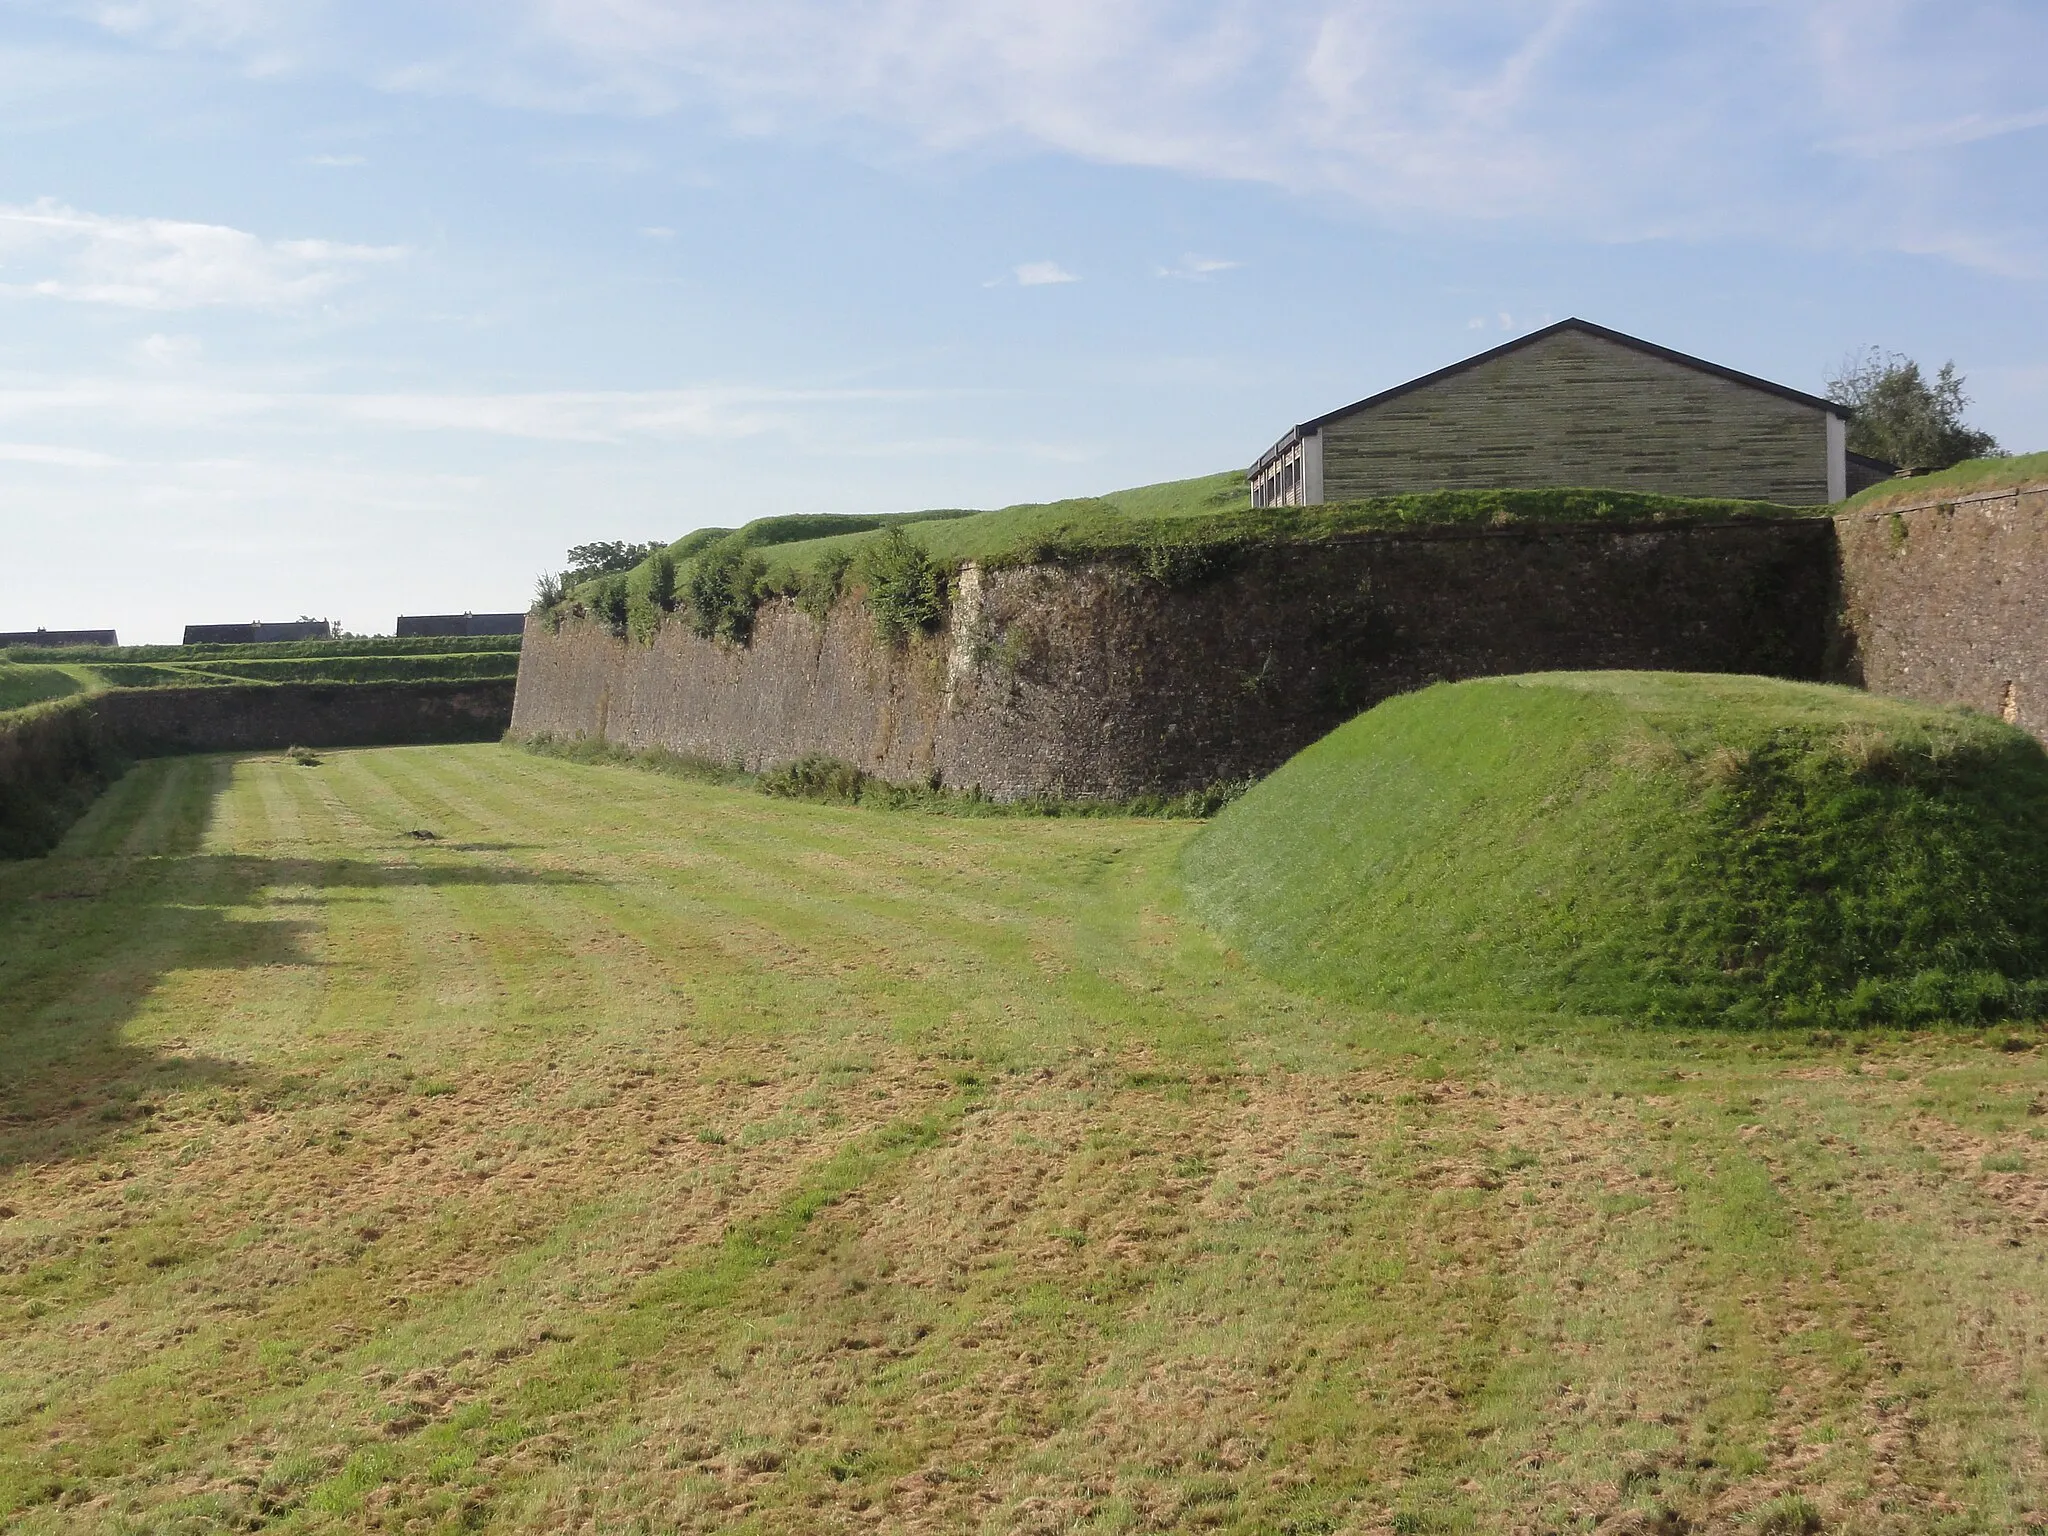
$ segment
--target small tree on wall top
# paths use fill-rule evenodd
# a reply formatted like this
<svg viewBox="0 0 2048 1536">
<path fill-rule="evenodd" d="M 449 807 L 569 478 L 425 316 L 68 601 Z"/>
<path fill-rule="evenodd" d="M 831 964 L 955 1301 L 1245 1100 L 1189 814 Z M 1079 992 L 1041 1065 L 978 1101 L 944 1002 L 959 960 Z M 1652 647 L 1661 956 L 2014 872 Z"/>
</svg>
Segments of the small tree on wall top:
<svg viewBox="0 0 2048 1536">
<path fill-rule="evenodd" d="M 649 572 L 648 599 L 653 608 L 661 612 L 672 611 L 676 605 L 677 577 L 675 561 L 665 549 L 653 556 Z"/>
<path fill-rule="evenodd" d="M 945 609 L 945 575 L 918 542 L 908 537 L 900 527 L 891 527 L 879 538 L 865 544 L 856 563 L 855 574 L 866 585 L 866 601 L 881 640 L 894 645 L 936 624 Z"/>
<path fill-rule="evenodd" d="M 618 541 L 600 541 L 571 547 L 567 552 L 567 568 L 564 574 L 566 582 L 571 585 L 599 576 L 629 571 L 657 550 L 665 547 L 658 542 L 637 543 Z"/>
<path fill-rule="evenodd" d="M 728 536 L 701 552 L 691 561 L 683 595 L 693 629 L 700 637 L 715 638 L 742 645 L 750 640 L 765 567 L 738 536 Z"/>
<path fill-rule="evenodd" d="M 1838 375 L 1828 381 L 1828 398 L 1852 409 L 1848 448 L 1914 470 L 1942 469 L 1966 459 L 1999 456 L 2001 451 L 1993 435 L 1969 427 L 1962 419 L 1968 400 L 1953 361 L 1945 363 L 1933 381 L 1928 381 L 1915 360 L 1874 347 L 1846 358 Z"/>
</svg>

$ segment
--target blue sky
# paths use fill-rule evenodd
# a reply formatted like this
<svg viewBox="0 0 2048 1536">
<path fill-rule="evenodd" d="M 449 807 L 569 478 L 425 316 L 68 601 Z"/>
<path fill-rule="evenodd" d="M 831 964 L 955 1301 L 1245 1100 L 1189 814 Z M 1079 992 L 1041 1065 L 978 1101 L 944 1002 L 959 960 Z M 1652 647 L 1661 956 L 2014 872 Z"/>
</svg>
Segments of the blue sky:
<svg viewBox="0 0 2048 1536">
<path fill-rule="evenodd" d="M 523 608 L 536 573 L 586 538 L 656 538 L 778 511 L 990 506 L 1242 466 L 1291 423 L 1572 313 L 1814 391 L 1849 350 L 1877 344 L 1966 372 L 1978 422 L 2017 450 L 2048 443 L 2048 4 L 1901 0 L 576 0 L 8 0 L 0 20 L 0 628 L 117 624 L 126 640 L 174 639 L 183 622 L 317 614 L 380 633 L 402 612 Z"/>
</svg>

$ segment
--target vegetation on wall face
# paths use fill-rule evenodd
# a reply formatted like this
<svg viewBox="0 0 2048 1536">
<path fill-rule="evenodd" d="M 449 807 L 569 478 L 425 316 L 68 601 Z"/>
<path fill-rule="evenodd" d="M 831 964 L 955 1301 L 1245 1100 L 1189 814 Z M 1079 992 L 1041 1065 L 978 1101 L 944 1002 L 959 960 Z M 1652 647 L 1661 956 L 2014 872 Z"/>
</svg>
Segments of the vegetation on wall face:
<svg viewBox="0 0 2048 1536">
<path fill-rule="evenodd" d="M 794 596 L 798 609 L 822 625 L 841 593 L 852 562 L 852 555 L 844 550 L 832 550 L 821 557 L 818 563 L 798 576 Z"/>
<path fill-rule="evenodd" d="M 634 639 L 642 643 L 651 643 L 663 618 L 675 608 L 677 597 L 677 571 L 673 556 L 663 549 L 657 552 L 641 569 L 628 574 L 628 629 Z"/>
<path fill-rule="evenodd" d="M 677 588 L 677 571 L 674 557 L 664 549 L 656 553 L 649 563 L 647 598 L 651 606 L 663 614 L 675 608 Z"/>
<path fill-rule="evenodd" d="M 692 630 L 701 637 L 745 644 L 751 637 L 764 571 L 763 563 L 736 537 L 725 538 L 707 548 L 692 561 L 684 589 Z"/>
<path fill-rule="evenodd" d="M 628 579 L 626 573 L 620 572 L 603 578 L 589 589 L 591 607 L 595 616 L 617 633 L 625 634 L 629 618 L 628 593 Z"/>
<path fill-rule="evenodd" d="M 885 643 L 898 644 L 935 626 L 945 609 L 945 576 L 931 556 L 899 527 L 892 527 L 863 549 L 857 561 L 855 574 L 865 587 L 865 600 L 879 636 Z"/>
<path fill-rule="evenodd" d="M 1939 471 L 1966 460 L 1998 456 L 2000 448 L 1992 434 L 1971 428 L 1962 418 L 1968 403 L 1963 380 L 1950 360 L 1930 382 L 1914 359 L 1874 347 L 1864 354 L 1850 356 L 1827 385 L 1829 398 L 1852 409 L 1847 448 L 1905 468 Z"/>
<path fill-rule="evenodd" d="M 1198 789 L 1176 793 L 1146 792 L 1118 799 L 1076 798 L 1049 793 L 1006 800 L 989 799 L 976 786 L 964 790 L 945 787 L 936 775 L 920 783 L 897 783 L 869 773 L 854 764 L 823 754 L 810 754 L 756 773 L 733 762 L 718 762 L 661 748 L 631 749 L 583 736 L 562 738 L 541 734 L 521 739 L 518 746 L 537 755 L 580 763 L 622 766 L 699 783 L 751 788 L 772 798 L 971 818 L 1086 818 L 1117 817 L 1192 819 L 1211 817 L 1250 788 L 1250 779 L 1218 781 Z"/>
</svg>

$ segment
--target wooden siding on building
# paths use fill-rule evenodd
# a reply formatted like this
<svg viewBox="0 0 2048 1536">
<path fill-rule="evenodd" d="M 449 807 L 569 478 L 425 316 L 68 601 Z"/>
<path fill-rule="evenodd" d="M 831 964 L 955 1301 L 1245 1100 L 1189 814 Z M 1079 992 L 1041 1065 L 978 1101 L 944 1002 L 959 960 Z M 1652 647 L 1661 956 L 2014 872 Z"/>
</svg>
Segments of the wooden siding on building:
<svg viewBox="0 0 2048 1536">
<path fill-rule="evenodd" d="M 1826 414 L 1812 406 L 1580 331 L 1565 330 L 1321 425 L 1323 498 L 1331 502 L 1434 489 L 1576 486 L 1765 500 L 1794 505 L 1824 504 L 1829 498 Z"/>
</svg>

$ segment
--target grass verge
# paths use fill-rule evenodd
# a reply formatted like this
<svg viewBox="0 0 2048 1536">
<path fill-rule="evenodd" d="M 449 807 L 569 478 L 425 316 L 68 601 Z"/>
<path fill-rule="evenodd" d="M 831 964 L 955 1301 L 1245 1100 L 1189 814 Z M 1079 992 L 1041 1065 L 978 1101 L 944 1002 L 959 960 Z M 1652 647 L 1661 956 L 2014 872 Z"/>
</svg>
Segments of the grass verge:
<svg viewBox="0 0 2048 1536">
<path fill-rule="evenodd" d="M 1119 799 L 1086 799 L 1044 795 L 997 801 L 975 790 L 958 791 L 931 784 L 899 784 L 870 774 L 852 764 L 822 755 L 809 755 L 760 773 L 659 748 L 631 749 L 583 737 L 559 739 L 544 733 L 515 740 L 523 750 L 578 763 L 624 766 L 706 784 L 751 788 L 775 798 L 825 804 L 858 805 L 876 809 L 975 817 L 1123 817 L 1200 818 L 1212 816 L 1249 787 L 1249 781 L 1232 781 L 1178 794 L 1145 794 Z"/>
</svg>

